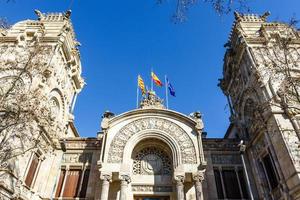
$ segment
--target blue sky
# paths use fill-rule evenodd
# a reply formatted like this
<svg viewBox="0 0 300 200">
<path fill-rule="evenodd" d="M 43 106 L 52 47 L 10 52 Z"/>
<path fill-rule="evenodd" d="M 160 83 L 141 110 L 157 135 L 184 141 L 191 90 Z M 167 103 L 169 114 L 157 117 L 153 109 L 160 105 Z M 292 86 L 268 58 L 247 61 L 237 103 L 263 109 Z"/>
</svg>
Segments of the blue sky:
<svg viewBox="0 0 300 200">
<path fill-rule="evenodd" d="M 222 74 L 222 62 L 225 49 L 223 45 L 227 40 L 233 20 L 233 13 L 222 16 L 215 14 L 210 4 L 200 1 L 188 11 L 188 20 L 183 24 L 173 24 L 170 19 L 175 9 L 175 0 L 165 0 L 162 5 L 157 5 L 155 0 L 122 0 L 108 1 L 74 0 L 72 7 L 72 20 L 76 33 L 77 38 L 82 44 L 80 49 L 82 58 L 83 76 L 87 84 L 79 96 L 75 109 L 75 124 L 81 136 L 94 137 L 100 129 L 101 114 L 107 109 L 117 114 L 136 108 L 136 79 L 138 74 L 142 75 L 146 83 L 150 87 L 150 71 L 152 67 L 161 80 L 166 73 L 176 90 L 177 98 L 169 98 L 169 108 L 187 114 L 197 110 L 202 113 L 208 137 L 223 137 L 228 126 L 229 111 L 225 97 L 217 86 L 218 80 Z M 69 9 L 70 1 L 60 0 L 15 0 L 9 4 L 2 0 L 0 4 L 0 16 L 5 17 L 12 23 L 26 19 L 36 19 L 33 9 L 38 9 L 44 12 L 61 12 Z M 287 20 L 294 15 L 299 19 L 300 0 L 251 0 L 249 5 L 254 13 L 261 14 L 267 10 L 271 11 L 270 20 Z M 157 93 L 164 99 L 164 89 L 155 88 Z"/>
</svg>

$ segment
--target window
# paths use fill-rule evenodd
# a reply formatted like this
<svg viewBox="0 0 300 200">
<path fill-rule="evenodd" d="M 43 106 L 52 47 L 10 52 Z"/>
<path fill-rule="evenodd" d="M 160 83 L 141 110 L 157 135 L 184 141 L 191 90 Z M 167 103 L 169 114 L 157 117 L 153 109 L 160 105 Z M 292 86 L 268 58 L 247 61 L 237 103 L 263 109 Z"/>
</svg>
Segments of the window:
<svg viewBox="0 0 300 200">
<path fill-rule="evenodd" d="M 90 170 L 85 170 L 83 177 L 82 185 L 81 188 L 79 196 L 80 197 L 84 198 L 86 195 L 86 191 L 87 189 L 89 176 Z"/>
<path fill-rule="evenodd" d="M 40 162 L 39 157 L 36 152 L 32 156 L 31 163 L 28 170 L 27 175 L 25 179 L 25 183 L 28 187 L 32 187 L 34 179 L 35 178 L 38 171 L 39 163 Z"/>
<path fill-rule="evenodd" d="M 67 170 L 66 176 L 65 187 L 63 193 L 63 197 L 76 197 L 78 192 L 79 186 L 79 181 L 81 174 L 81 170 L 69 170 L 68 172 Z"/>
<path fill-rule="evenodd" d="M 58 182 L 55 196 L 58 197 L 69 197 L 73 198 L 78 197 L 84 198 L 86 196 L 86 192 L 88 184 L 89 175 L 90 171 L 91 170 L 87 169 L 83 171 L 80 169 L 69 169 L 71 170 L 62 169 L 60 175 Z"/>
<path fill-rule="evenodd" d="M 243 195 L 244 198 L 248 198 L 247 186 L 244 178 L 244 173 L 243 169 L 239 169 L 238 172 L 238 176 L 240 183 Z"/>
<path fill-rule="evenodd" d="M 265 174 L 268 180 L 269 184 L 271 188 L 271 189 L 275 189 L 278 185 L 278 180 L 277 178 L 275 169 L 271 158 L 269 154 L 268 154 L 262 158 L 262 162 L 265 170 Z"/>
<path fill-rule="evenodd" d="M 216 185 L 218 197 L 220 199 L 224 199 L 223 190 L 221 179 L 220 172 L 219 170 L 214 170 L 214 173 Z"/>
<path fill-rule="evenodd" d="M 233 170 L 223 170 L 222 172 L 225 189 L 226 193 L 226 197 L 232 199 L 239 199 L 241 198 L 241 194 L 239 189 L 236 189 L 240 187 L 239 186 L 236 174 L 237 173 Z"/>
<path fill-rule="evenodd" d="M 63 183 L 65 178 L 66 170 L 64 169 L 62 169 L 60 174 L 59 181 L 58 180 L 57 188 L 56 192 L 55 197 L 59 197 L 61 193 Z"/>
<path fill-rule="evenodd" d="M 214 169 L 214 173 L 216 186 L 217 189 L 218 199 L 247 199 L 248 197 L 247 188 L 245 182 L 244 176 L 243 169 L 225 169 L 221 170 L 217 169 Z"/>
</svg>

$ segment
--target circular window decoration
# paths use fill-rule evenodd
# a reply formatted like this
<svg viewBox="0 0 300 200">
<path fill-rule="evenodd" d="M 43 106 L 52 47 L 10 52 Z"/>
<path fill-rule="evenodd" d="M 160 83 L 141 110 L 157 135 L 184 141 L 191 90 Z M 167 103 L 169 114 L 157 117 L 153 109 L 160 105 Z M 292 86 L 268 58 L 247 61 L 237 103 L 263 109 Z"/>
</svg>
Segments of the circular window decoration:
<svg viewBox="0 0 300 200">
<path fill-rule="evenodd" d="M 133 174 L 146 175 L 171 175 L 172 169 L 172 163 L 170 157 L 162 150 L 155 147 L 147 147 L 137 152 L 134 158 L 133 165 Z"/>
</svg>

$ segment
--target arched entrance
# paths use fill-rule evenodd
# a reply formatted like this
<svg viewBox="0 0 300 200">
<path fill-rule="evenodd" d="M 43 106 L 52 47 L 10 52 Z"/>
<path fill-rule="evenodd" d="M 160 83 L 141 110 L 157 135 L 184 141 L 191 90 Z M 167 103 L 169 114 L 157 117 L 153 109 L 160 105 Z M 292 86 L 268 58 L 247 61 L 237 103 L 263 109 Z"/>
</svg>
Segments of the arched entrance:
<svg viewBox="0 0 300 200">
<path fill-rule="evenodd" d="M 98 165 L 99 167 L 101 184 L 100 195 L 101 200 L 115 199 L 124 200 L 176 200 L 184 200 L 187 196 L 191 199 L 201 199 L 202 189 L 199 176 L 201 164 L 204 160 L 201 142 L 201 126 L 198 122 L 172 111 L 161 109 L 141 109 L 120 115 L 111 119 L 103 119 L 102 126 L 105 127 L 103 141 L 104 141 Z"/>
<path fill-rule="evenodd" d="M 132 191 L 134 196 L 134 200 L 169 200 L 173 192 L 172 179 L 174 168 L 172 157 L 172 152 L 170 148 L 166 143 L 161 140 L 154 138 L 147 138 L 140 141 L 133 149 L 131 158 L 132 160 Z"/>
</svg>

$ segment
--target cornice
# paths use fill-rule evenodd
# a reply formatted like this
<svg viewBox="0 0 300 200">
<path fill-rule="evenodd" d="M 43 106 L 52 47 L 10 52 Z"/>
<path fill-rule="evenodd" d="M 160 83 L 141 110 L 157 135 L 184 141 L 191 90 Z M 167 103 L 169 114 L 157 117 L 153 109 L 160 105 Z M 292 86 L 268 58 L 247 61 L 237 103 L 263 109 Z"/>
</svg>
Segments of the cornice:
<svg viewBox="0 0 300 200">
<path fill-rule="evenodd" d="M 240 141 L 237 139 L 230 139 L 212 138 L 202 138 L 203 148 L 204 151 L 239 151 L 239 149 L 238 145 Z"/>
<path fill-rule="evenodd" d="M 180 120 L 188 124 L 193 127 L 197 126 L 197 122 L 193 119 L 181 113 L 177 112 L 173 110 L 167 109 L 160 109 L 152 108 L 150 109 L 137 109 L 126 112 L 121 114 L 114 117 L 109 120 L 109 125 L 113 124 L 118 123 L 118 121 L 122 120 L 122 121 L 127 118 L 143 116 L 145 115 L 150 116 L 150 115 L 155 116 L 165 116 L 172 119 L 177 120 L 179 119 Z"/>
<path fill-rule="evenodd" d="M 101 148 L 102 143 L 102 139 L 96 138 L 83 138 L 77 137 L 75 138 L 71 138 L 61 139 L 60 142 L 65 144 L 66 149 L 69 150 L 100 150 Z M 61 147 L 60 148 L 61 150 Z"/>
</svg>

